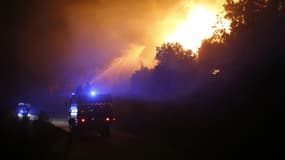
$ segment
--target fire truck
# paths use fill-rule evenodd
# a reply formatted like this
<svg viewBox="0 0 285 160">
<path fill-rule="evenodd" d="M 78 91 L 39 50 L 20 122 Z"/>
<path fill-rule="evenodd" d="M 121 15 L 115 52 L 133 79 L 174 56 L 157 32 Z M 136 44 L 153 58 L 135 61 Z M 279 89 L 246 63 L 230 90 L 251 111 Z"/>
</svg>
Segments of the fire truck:
<svg viewBox="0 0 285 160">
<path fill-rule="evenodd" d="M 71 97 L 68 102 L 67 104 L 69 109 L 69 113 L 68 118 L 69 126 L 72 132 L 75 131 L 77 132 L 80 131 L 93 129 L 97 131 L 103 136 L 109 136 L 110 134 L 110 127 L 112 123 L 115 119 L 113 115 L 112 109 L 112 99 L 111 95 L 107 94 L 98 94 L 94 91 L 92 90 L 88 92 L 72 93 Z"/>
</svg>

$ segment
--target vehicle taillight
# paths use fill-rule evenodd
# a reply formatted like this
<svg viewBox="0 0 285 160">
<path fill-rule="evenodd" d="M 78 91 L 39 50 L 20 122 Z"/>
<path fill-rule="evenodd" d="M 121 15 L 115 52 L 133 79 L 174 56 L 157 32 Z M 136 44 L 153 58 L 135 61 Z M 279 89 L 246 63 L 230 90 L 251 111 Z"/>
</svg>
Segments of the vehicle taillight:
<svg viewBox="0 0 285 160">
<path fill-rule="evenodd" d="M 81 120 L 82 123 L 86 122 L 86 120 L 87 119 L 83 118 Z"/>
<path fill-rule="evenodd" d="M 110 121 L 110 118 L 108 117 L 107 116 L 105 120 L 108 122 Z"/>
</svg>

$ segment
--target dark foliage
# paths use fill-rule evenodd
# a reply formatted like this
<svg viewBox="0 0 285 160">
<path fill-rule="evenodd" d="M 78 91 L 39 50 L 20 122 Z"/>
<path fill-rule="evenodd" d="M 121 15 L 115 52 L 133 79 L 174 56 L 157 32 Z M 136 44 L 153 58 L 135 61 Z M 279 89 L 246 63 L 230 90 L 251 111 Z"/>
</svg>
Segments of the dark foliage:
<svg viewBox="0 0 285 160">
<path fill-rule="evenodd" d="M 187 99 L 200 93 L 216 95 L 218 92 L 225 95 L 235 98 L 247 98 L 253 96 L 261 96 L 269 98 L 274 98 L 278 97 L 277 93 L 282 85 L 281 81 L 282 77 L 282 71 L 284 67 L 284 44 L 285 32 L 284 28 L 285 24 L 285 16 L 284 1 L 280 0 L 251 0 L 242 0 L 238 2 L 228 0 L 224 6 L 227 13 L 226 18 L 231 19 L 232 23 L 232 31 L 230 35 L 222 35 L 223 43 L 215 43 L 211 39 L 205 40 L 199 52 L 199 57 L 193 57 L 191 51 L 187 51 L 179 44 L 164 44 L 156 49 L 156 58 L 158 61 L 157 67 L 150 69 L 143 67 L 132 76 L 132 89 L 136 94 L 137 97 L 156 98 L 163 100 L 171 98 L 184 97 Z M 216 70 L 220 71 L 216 74 L 212 74 Z"/>
<path fill-rule="evenodd" d="M 155 68 L 150 70 L 143 68 L 134 74 L 132 81 L 138 96 L 143 93 L 150 99 L 158 95 L 162 96 L 160 100 L 165 101 L 172 97 L 179 97 L 179 103 L 166 103 L 165 107 L 168 106 L 175 108 L 172 113 L 171 119 L 181 119 L 182 124 L 179 128 L 176 120 L 166 123 L 171 128 L 176 128 L 183 131 L 186 135 L 182 136 L 177 133 L 179 138 L 173 141 L 174 145 L 181 138 L 182 143 L 187 146 L 187 142 L 193 144 L 202 145 L 200 149 L 196 148 L 198 153 L 205 151 L 206 155 L 222 155 L 232 159 L 231 154 L 238 159 L 244 157 L 250 158 L 265 157 L 272 159 L 282 155 L 282 130 L 284 130 L 284 90 L 285 46 L 285 32 L 284 28 L 285 24 L 285 4 L 284 0 L 241 0 L 237 3 L 232 0 L 228 0 L 224 6 L 227 12 L 226 17 L 232 20 L 232 31 L 229 36 L 225 35 L 222 43 L 215 43 L 211 39 L 205 40 L 200 50 L 198 59 L 189 61 L 182 58 L 185 51 L 179 48 L 177 44 L 165 44 L 157 50 L 157 58 L 159 62 Z M 178 107 L 183 108 L 183 113 L 175 114 Z M 205 114 L 198 114 L 192 110 L 202 110 Z M 212 74 L 215 69 L 220 71 L 216 74 Z M 190 139 L 197 135 L 197 139 Z M 192 147 L 194 154 L 196 150 Z M 197 115 L 202 117 L 197 119 Z M 195 127 L 190 129 L 186 127 Z M 140 88 L 137 86 L 144 86 Z"/>
</svg>

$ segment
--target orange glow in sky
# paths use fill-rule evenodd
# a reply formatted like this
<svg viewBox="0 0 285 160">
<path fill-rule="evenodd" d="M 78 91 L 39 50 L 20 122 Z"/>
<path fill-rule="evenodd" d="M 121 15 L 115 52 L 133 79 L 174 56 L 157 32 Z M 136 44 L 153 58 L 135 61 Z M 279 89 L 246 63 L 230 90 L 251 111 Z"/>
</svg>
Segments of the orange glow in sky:
<svg viewBox="0 0 285 160">
<path fill-rule="evenodd" d="M 211 37 L 217 29 L 224 29 L 230 34 L 230 21 L 225 19 L 218 19 L 218 14 L 221 18 L 224 11 L 223 6 L 225 0 L 177 0 L 161 1 L 157 0 L 143 1 L 126 1 L 130 3 L 121 3 L 121 1 L 114 1 L 112 5 L 104 1 L 94 4 L 71 5 L 67 10 L 67 21 L 69 25 L 73 40 L 71 50 L 78 57 L 83 57 L 84 61 L 80 61 L 79 65 L 87 65 L 85 57 L 89 57 L 90 63 L 94 65 L 88 75 L 95 75 L 85 78 L 89 81 L 100 86 L 105 86 L 110 87 L 118 83 L 128 81 L 133 73 L 138 70 L 143 66 L 151 69 L 155 67 L 157 63 L 155 59 L 156 52 L 155 48 L 167 42 L 178 42 L 186 49 L 192 50 L 197 56 L 203 40 Z M 212 28 L 220 20 L 223 22 L 220 24 L 214 28 Z M 92 58 L 96 61 L 91 62 Z"/>
<path fill-rule="evenodd" d="M 215 31 L 215 30 L 224 28 L 229 34 L 230 30 L 230 21 L 226 20 L 227 19 L 222 19 L 224 25 L 217 26 L 217 28 L 212 27 L 218 22 L 217 13 L 201 5 L 197 5 L 195 6 L 190 8 L 188 15 L 185 21 L 178 25 L 176 29 L 167 36 L 165 41 L 168 42 L 177 42 L 181 44 L 185 49 L 190 49 L 195 53 L 197 54 L 199 47 L 200 47 L 203 40 L 211 37 Z"/>
</svg>

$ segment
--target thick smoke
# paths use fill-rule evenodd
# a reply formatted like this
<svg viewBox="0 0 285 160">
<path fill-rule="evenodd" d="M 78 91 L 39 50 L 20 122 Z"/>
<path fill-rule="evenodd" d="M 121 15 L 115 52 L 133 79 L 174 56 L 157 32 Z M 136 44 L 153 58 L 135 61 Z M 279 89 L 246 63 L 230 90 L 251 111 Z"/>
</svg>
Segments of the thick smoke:
<svg viewBox="0 0 285 160">
<path fill-rule="evenodd" d="M 196 4 L 201 4 L 215 8 L 222 7 L 222 1 L 198 0 L 193 1 L 189 0 L 146 0 L 142 1 L 124 0 L 69 1 L 62 0 L 58 1 L 39 2 L 37 1 L 26 1 L 16 5 L 11 3 L 12 10 L 8 11 L 12 18 L 10 33 L 12 37 L 9 42 L 14 48 L 19 75 L 26 78 L 19 86 L 35 86 L 47 87 L 49 92 L 52 94 L 57 92 L 73 90 L 77 85 L 91 82 L 101 90 L 110 91 L 127 88 L 129 78 L 133 72 L 142 66 L 153 67 L 156 62 L 154 61 L 155 51 L 155 47 L 162 44 L 170 30 L 175 29 L 176 25 L 184 19 L 187 14 L 189 6 Z"/>
<path fill-rule="evenodd" d="M 167 1 L 157 0 L 150 0 L 146 1 L 117 1 L 111 2 L 102 1 L 95 4 L 86 3 L 82 4 L 75 4 L 69 7 L 67 11 L 69 25 L 74 37 L 72 38 L 75 54 L 79 55 L 77 59 L 80 64 L 92 66 L 94 63 L 94 68 L 90 71 L 93 76 L 87 77 L 96 87 L 96 85 L 102 90 L 112 90 L 113 93 L 116 90 L 126 89 L 128 85 L 128 81 L 131 74 L 142 66 L 152 67 L 156 64 L 155 59 L 155 47 L 161 45 L 164 41 L 169 31 L 175 29 L 176 25 L 184 19 L 189 10 L 189 6 L 197 4 L 203 4 L 207 6 L 218 10 L 222 3 L 217 1 L 177 1 L 171 0 Z"/>
</svg>

